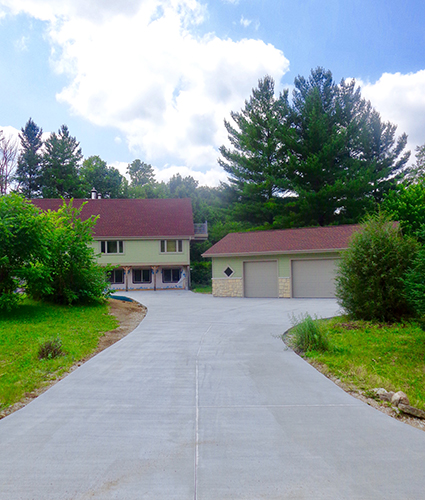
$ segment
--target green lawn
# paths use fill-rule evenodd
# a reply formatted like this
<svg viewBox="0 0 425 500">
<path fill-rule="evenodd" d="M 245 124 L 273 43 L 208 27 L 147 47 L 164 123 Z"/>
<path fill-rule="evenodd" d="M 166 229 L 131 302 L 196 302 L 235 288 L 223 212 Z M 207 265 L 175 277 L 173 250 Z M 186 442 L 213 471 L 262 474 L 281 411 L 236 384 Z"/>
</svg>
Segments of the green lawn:
<svg viewBox="0 0 425 500">
<path fill-rule="evenodd" d="M 194 285 L 191 291 L 195 293 L 212 294 L 212 285 L 210 285 L 194 284 Z"/>
<path fill-rule="evenodd" d="M 412 323 L 388 325 L 349 321 L 345 316 L 328 320 L 320 321 L 329 338 L 330 348 L 327 352 L 310 351 L 304 355 L 309 358 L 324 365 L 325 370 L 349 385 L 366 392 L 378 387 L 382 387 L 389 391 L 397 391 L 401 390 L 406 393 L 412 405 L 425 410 L 425 332 L 418 324 Z"/>
<path fill-rule="evenodd" d="M 99 338 L 105 332 L 118 327 L 116 319 L 108 314 L 108 305 L 74 306 L 70 307 L 38 303 L 34 301 L 27 300 L 15 311 L 10 313 L 0 312 L 0 411 L 22 399 L 28 393 L 44 385 L 64 373 L 76 362 L 90 354 L 97 346 Z M 64 355 L 53 359 L 38 359 L 38 353 L 40 345 L 45 342 L 57 338 L 61 339 Z"/>
</svg>

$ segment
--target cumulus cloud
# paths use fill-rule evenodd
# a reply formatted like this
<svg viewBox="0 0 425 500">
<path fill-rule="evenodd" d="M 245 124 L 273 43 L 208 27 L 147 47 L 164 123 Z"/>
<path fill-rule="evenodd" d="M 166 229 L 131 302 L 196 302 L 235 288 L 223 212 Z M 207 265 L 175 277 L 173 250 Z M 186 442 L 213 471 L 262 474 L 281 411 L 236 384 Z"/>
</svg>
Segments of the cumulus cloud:
<svg viewBox="0 0 425 500">
<path fill-rule="evenodd" d="M 215 168 L 218 153 L 216 149 L 228 139 L 222 121 L 233 110 L 239 110 L 259 79 L 269 73 L 278 83 L 290 65 L 280 50 L 259 40 L 245 39 L 238 41 L 220 38 L 214 34 L 202 33 L 202 23 L 207 14 L 206 7 L 197 0 L 111 0 L 92 2 L 85 0 L 0 0 L 13 13 L 24 12 L 46 22 L 48 36 L 52 46 L 52 64 L 57 72 L 67 75 L 70 83 L 56 96 L 59 101 L 68 105 L 72 113 L 83 117 L 96 125 L 115 127 L 126 141 L 131 152 L 156 165 L 183 164 L 192 171 L 197 170 L 208 172 Z"/>
<path fill-rule="evenodd" d="M 404 132 L 408 134 L 408 147 L 412 152 L 413 159 L 416 146 L 421 145 L 425 143 L 425 69 L 414 73 L 405 74 L 397 73 L 393 74 L 385 73 L 374 83 L 367 83 L 357 80 L 361 87 L 363 96 L 368 99 L 381 115 L 383 119 L 398 125 L 397 132 L 400 134 Z"/>
</svg>

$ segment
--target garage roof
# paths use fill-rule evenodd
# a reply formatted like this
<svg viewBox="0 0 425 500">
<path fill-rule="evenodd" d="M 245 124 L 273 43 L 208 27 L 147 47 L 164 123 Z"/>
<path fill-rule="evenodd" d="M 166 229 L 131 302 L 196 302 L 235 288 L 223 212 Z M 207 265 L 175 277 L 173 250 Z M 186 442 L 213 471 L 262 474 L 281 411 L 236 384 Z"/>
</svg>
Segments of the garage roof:
<svg viewBox="0 0 425 500">
<path fill-rule="evenodd" d="M 80 217 L 85 220 L 94 215 L 99 217 L 95 226 L 93 236 L 97 238 L 123 238 L 194 237 L 194 229 L 191 199 L 73 199 L 73 206 L 79 207 L 84 203 Z M 32 203 L 43 210 L 57 210 L 63 203 L 63 199 L 32 199 Z"/>
<path fill-rule="evenodd" d="M 202 255 L 205 257 L 209 257 L 239 255 L 252 255 L 308 252 L 341 250 L 347 248 L 349 240 L 353 233 L 359 230 L 360 225 L 344 225 L 342 226 L 334 226 L 292 229 L 261 231 L 238 233 L 230 233 L 214 245 Z"/>
</svg>

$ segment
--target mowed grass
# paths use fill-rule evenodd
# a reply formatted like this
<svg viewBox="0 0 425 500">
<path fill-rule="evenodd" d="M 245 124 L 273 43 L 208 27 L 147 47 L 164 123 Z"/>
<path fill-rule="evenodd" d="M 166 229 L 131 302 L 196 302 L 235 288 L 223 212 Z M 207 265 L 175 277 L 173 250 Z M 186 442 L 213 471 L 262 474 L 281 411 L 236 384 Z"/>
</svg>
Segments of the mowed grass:
<svg viewBox="0 0 425 500">
<path fill-rule="evenodd" d="M 346 316 L 320 321 L 329 341 L 329 350 L 324 352 L 313 351 L 307 352 L 305 356 L 325 366 L 325 371 L 330 373 L 349 385 L 366 392 L 378 387 L 382 387 L 389 391 L 402 391 L 406 393 L 412 406 L 425 410 L 425 333 L 419 324 L 411 323 L 391 325 L 349 321 Z"/>
<path fill-rule="evenodd" d="M 191 291 L 195 293 L 210 294 L 212 294 L 212 285 L 195 284 L 192 289 Z"/>
<path fill-rule="evenodd" d="M 70 307 L 46 304 L 25 300 L 24 304 L 15 311 L 10 313 L 0 312 L 0 411 L 19 401 L 27 394 L 45 385 L 65 372 L 75 363 L 92 353 L 96 348 L 100 337 L 104 332 L 112 330 L 118 326 L 116 319 L 108 314 L 108 304 L 102 304 Z M 51 359 L 39 359 L 38 354 L 41 343 L 60 338 L 64 355 Z"/>
</svg>

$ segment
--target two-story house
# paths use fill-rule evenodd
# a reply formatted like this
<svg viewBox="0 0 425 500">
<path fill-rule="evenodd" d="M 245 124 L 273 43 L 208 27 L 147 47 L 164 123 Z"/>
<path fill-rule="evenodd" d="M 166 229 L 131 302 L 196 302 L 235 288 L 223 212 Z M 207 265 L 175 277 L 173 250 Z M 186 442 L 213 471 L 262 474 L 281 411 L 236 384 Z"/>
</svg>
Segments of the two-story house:
<svg viewBox="0 0 425 500">
<path fill-rule="evenodd" d="M 197 239 L 201 240 L 207 237 L 206 224 L 194 224 L 191 199 L 98 199 L 94 190 L 91 199 L 73 199 L 73 205 L 78 208 L 82 206 L 81 217 L 84 221 L 91 216 L 99 216 L 93 233 L 93 246 L 100 264 L 115 266 L 109 277 L 112 289 L 121 290 L 158 289 L 188 289 L 190 281 L 190 241 Z M 64 202 L 60 199 L 32 199 L 33 204 L 43 210 L 57 210 Z"/>
</svg>

